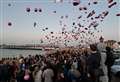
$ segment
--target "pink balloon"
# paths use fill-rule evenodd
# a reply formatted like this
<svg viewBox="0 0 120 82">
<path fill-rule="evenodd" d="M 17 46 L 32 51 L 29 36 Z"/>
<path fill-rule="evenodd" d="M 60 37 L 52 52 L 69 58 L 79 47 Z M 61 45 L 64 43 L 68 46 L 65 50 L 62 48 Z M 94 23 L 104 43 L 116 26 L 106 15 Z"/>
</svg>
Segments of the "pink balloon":
<svg viewBox="0 0 120 82">
<path fill-rule="evenodd" d="M 24 80 L 29 80 L 30 76 L 29 75 L 25 75 L 24 78 Z"/>
</svg>

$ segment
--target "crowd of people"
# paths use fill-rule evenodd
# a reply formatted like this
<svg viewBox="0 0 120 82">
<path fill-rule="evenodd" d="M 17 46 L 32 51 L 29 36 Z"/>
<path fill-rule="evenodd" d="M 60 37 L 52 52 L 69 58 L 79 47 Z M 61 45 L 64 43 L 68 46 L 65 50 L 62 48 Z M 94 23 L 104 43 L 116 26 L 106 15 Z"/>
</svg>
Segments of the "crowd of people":
<svg viewBox="0 0 120 82">
<path fill-rule="evenodd" d="M 111 77 L 110 68 L 113 64 L 114 61 L 113 56 L 112 49 L 109 47 L 104 46 L 103 40 L 105 39 L 101 38 L 100 41 L 100 43 L 96 44 L 92 44 L 91 43 L 90 48 L 74 49 L 71 48 L 62 50 L 57 50 L 56 52 L 47 54 L 43 56 L 39 55 L 35 55 L 35 56 L 30 55 L 26 57 L 21 56 L 18 58 L 4 58 L 1 60 L 0 61 L 0 82 L 109 82 L 111 81 Z"/>
</svg>

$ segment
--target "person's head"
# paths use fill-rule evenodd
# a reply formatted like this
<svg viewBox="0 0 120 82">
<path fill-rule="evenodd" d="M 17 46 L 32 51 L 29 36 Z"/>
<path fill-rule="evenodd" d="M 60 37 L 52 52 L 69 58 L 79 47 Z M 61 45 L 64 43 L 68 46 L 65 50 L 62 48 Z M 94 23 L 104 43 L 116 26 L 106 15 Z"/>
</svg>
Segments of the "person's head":
<svg viewBox="0 0 120 82">
<path fill-rule="evenodd" d="M 97 46 L 95 44 L 91 44 L 90 47 L 91 50 L 93 51 L 97 51 Z"/>
<path fill-rule="evenodd" d="M 0 60 L 0 64 L 3 64 L 3 62 L 4 61 Z"/>
<path fill-rule="evenodd" d="M 111 48 L 107 46 L 106 49 L 106 51 L 110 52 L 112 49 Z"/>
<path fill-rule="evenodd" d="M 104 38 L 101 36 L 99 40 L 101 41 L 99 42 L 104 42 Z"/>
</svg>

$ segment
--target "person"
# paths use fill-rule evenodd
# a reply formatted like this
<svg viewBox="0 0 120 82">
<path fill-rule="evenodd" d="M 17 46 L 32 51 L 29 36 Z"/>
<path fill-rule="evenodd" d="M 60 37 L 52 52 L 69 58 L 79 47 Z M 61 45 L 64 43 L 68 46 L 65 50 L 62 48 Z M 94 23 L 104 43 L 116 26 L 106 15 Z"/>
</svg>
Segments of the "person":
<svg viewBox="0 0 120 82">
<path fill-rule="evenodd" d="M 91 82 L 99 82 L 99 77 L 96 73 L 96 72 L 99 68 L 100 64 L 100 58 L 101 60 L 100 54 L 97 50 L 97 46 L 94 44 L 92 44 L 90 45 L 91 53 L 88 57 L 87 60 L 87 65 L 88 77 L 90 78 Z"/>
<path fill-rule="evenodd" d="M 108 74 L 107 66 L 105 65 L 106 57 L 106 53 L 105 52 L 106 48 L 105 50 L 106 46 L 104 42 L 104 38 L 101 36 L 99 40 L 100 40 L 100 43 L 97 44 L 98 52 L 99 50 L 101 58 L 100 63 L 100 68 L 103 72 L 105 74 L 100 76 L 100 81 L 103 82 L 108 82 L 108 77 L 107 72 Z"/>
<path fill-rule="evenodd" d="M 69 82 L 79 82 L 80 76 L 81 75 L 79 71 L 76 69 L 75 65 L 71 65 L 71 68 L 68 72 L 68 76 Z"/>
<path fill-rule="evenodd" d="M 43 71 L 41 70 L 44 68 L 41 67 L 39 71 L 37 73 L 35 77 L 35 82 L 42 82 L 42 75 Z"/>
<path fill-rule="evenodd" d="M 2 75 L 1 79 L 2 77 L 2 82 L 10 82 L 11 76 L 12 75 L 11 72 L 11 67 L 9 63 L 9 61 L 4 61 L 2 68 Z"/>
<path fill-rule="evenodd" d="M 44 82 L 53 82 L 53 79 L 52 79 L 54 76 L 54 71 L 53 71 L 50 63 L 48 63 L 47 66 L 48 67 L 44 70 L 42 75 Z"/>
<path fill-rule="evenodd" d="M 107 57 L 105 63 L 107 65 L 108 73 L 109 82 L 111 82 L 112 75 L 111 74 L 111 66 L 113 65 L 114 61 L 113 53 L 111 48 L 110 47 L 106 47 L 106 53 Z"/>
<path fill-rule="evenodd" d="M 24 73 L 23 82 L 34 82 L 34 79 L 32 74 L 29 69 L 25 69 Z"/>
<path fill-rule="evenodd" d="M 104 50 L 105 50 L 106 44 L 105 46 L 104 40 L 105 39 L 101 36 L 99 40 L 101 41 L 97 44 L 97 48 L 100 53 Z"/>
<path fill-rule="evenodd" d="M 0 60 L 0 82 L 2 81 L 2 70 L 3 64 L 2 60 Z"/>
<path fill-rule="evenodd" d="M 18 71 L 18 67 L 15 61 L 11 61 L 11 74 L 12 74 L 11 78 L 11 82 L 15 82 L 16 76 L 16 72 Z"/>
</svg>

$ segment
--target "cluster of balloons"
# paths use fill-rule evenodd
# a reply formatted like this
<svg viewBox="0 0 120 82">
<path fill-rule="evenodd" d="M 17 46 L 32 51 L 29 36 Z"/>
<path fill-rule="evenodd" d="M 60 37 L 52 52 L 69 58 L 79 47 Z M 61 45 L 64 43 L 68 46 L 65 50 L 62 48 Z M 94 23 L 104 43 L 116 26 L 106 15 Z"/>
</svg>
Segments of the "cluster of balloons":
<svg viewBox="0 0 120 82">
<path fill-rule="evenodd" d="M 42 9 L 40 8 L 34 8 L 34 12 L 42 12 Z M 31 8 L 26 8 L 26 12 L 30 12 L 31 10 Z"/>
<path fill-rule="evenodd" d="M 92 38 L 97 39 L 95 38 L 100 37 L 95 34 L 98 33 L 99 33 L 103 31 L 99 29 L 101 28 L 97 28 L 102 21 L 104 21 L 105 17 L 108 16 L 109 12 L 109 10 L 104 10 L 98 14 L 97 14 L 96 10 L 92 9 L 94 10 L 89 10 L 90 8 L 90 6 L 100 4 L 98 0 L 91 0 L 88 2 L 86 2 L 87 6 L 85 6 L 79 5 L 83 2 L 80 0 L 72 0 L 72 6 L 78 6 L 74 8 L 78 9 L 76 8 L 79 7 L 78 11 L 80 14 L 78 14 L 79 16 L 75 18 L 76 17 L 73 17 L 69 16 L 69 11 L 68 14 L 62 15 L 61 15 L 59 20 L 58 20 L 60 24 L 59 24 L 61 28 L 59 32 L 50 31 L 49 33 L 45 34 L 44 38 L 42 39 L 41 39 L 41 43 L 44 43 L 45 40 L 42 40 L 44 39 L 46 39 L 50 42 L 54 43 L 58 43 L 64 41 L 64 42 L 66 46 L 68 42 L 69 44 L 72 40 L 77 41 L 80 43 L 83 43 L 85 41 L 86 43 L 90 43 L 88 42 L 92 41 Z M 28 7 L 26 9 L 26 12 L 30 12 L 32 11 L 37 12 L 41 12 L 44 11 L 40 8 L 33 8 L 33 11 L 32 8 Z M 116 4 L 118 3 L 113 0 L 107 0 L 108 2 L 108 8 L 111 8 L 115 6 L 116 5 L 118 5 Z M 68 20 L 70 18 L 74 18 L 74 21 L 73 19 L 72 24 L 68 23 L 69 24 L 65 23 L 65 20 Z M 50 29 L 48 28 L 50 27 L 45 27 L 41 30 L 46 33 L 45 31 Z M 65 0 L 55 0 L 55 3 L 59 2 L 61 3 Z M 12 26 L 12 22 L 8 22 L 8 26 Z M 37 26 L 37 22 L 34 22 L 33 25 L 35 27 Z M 56 14 L 57 12 L 56 10 L 52 10 L 54 11 L 52 12 Z M 116 15 L 116 16 L 120 16 L 120 13 L 119 13 L 117 14 Z M 72 29 L 67 29 L 68 27 L 72 27 Z M 11 4 L 8 4 L 8 6 L 11 6 Z M 84 14 L 82 14 L 80 13 L 84 12 Z M 87 26 L 86 24 L 87 22 Z"/>
</svg>

